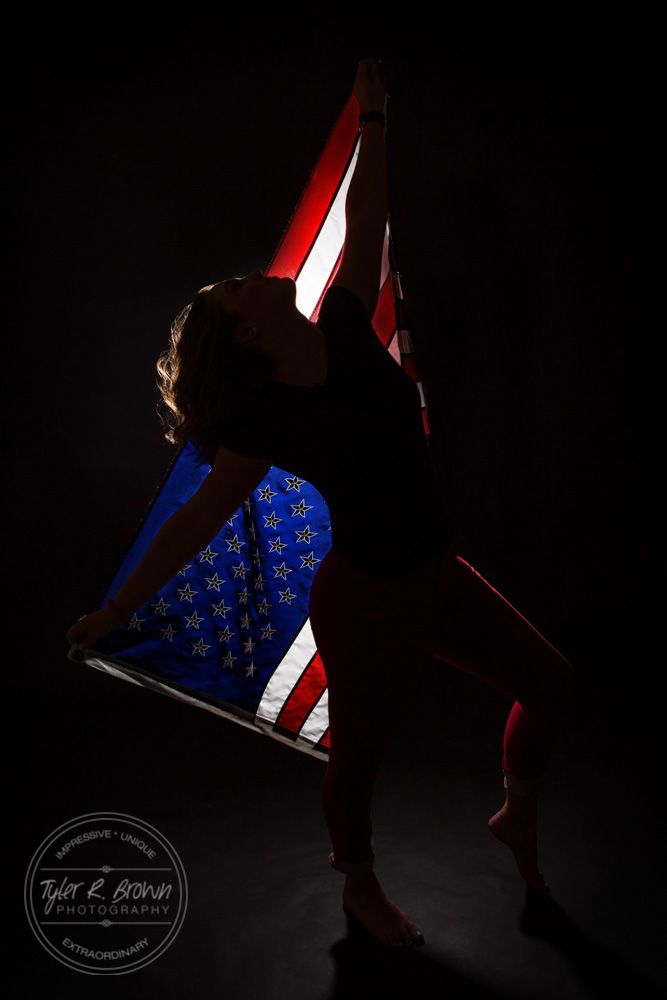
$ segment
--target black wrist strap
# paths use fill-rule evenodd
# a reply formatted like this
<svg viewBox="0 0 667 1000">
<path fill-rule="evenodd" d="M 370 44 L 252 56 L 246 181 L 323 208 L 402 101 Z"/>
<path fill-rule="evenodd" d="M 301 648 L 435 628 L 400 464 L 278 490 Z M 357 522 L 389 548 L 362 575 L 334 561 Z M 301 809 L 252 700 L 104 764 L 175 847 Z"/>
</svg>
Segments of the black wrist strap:
<svg viewBox="0 0 667 1000">
<path fill-rule="evenodd" d="M 368 111 L 364 112 L 361 112 L 359 116 L 359 130 L 361 131 L 368 122 L 377 122 L 383 126 L 386 126 L 386 120 L 384 112 L 380 111 Z"/>
</svg>

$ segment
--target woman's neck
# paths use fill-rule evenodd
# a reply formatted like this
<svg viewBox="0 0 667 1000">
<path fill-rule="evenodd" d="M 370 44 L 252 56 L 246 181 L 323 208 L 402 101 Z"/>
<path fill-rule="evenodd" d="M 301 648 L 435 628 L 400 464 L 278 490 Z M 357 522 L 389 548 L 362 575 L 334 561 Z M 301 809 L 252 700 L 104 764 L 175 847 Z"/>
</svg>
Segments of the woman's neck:
<svg viewBox="0 0 667 1000">
<path fill-rule="evenodd" d="M 323 384 L 328 374 L 328 355 L 325 335 L 323 330 L 300 314 L 299 318 L 277 345 L 278 349 L 274 355 L 275 365 L 273 380 L 300 385 Z"/>
</svg>

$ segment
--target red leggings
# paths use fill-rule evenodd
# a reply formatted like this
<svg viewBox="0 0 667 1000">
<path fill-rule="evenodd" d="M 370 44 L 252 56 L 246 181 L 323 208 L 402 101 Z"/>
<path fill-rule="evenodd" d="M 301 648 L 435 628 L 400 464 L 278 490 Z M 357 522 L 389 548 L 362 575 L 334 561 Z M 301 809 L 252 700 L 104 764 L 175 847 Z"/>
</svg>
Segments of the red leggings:
<svg viewBox="0 0 667 1000">
<path fill-rule="evenodd" d="M 371 800 L 374 783 L 390 735 L 427 659 L 434 657 L 479 678 L 505 694 L 513 702 L 505 728 L 501 766 L 504 772 L 529 780 L 542 777 L 575 683 L 573 666 L 550 642 L 466 561 L 455 553 L 454 545 L 423 568 L 394 580 L 369 576 L 355 567 L 334 548 L 327 553 L 312 583 L 310 598 L 310 622 L 327 676 L 330 750 L 322 791 L 322 806 L 337 861 L 360 862 L 372 856 Z"/>
</svg>

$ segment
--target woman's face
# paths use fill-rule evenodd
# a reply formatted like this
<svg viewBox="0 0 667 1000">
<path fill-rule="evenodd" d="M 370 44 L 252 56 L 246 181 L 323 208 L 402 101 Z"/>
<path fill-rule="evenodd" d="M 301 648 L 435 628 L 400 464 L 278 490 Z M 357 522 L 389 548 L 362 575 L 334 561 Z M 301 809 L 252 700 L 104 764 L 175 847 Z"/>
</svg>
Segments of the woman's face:
<svg viewBox="0 0 667 1000">
<path fill-rule="evenodd" d="M 242 323 L 263 328 L 288 307 L 294 307 L 296 295 L 296 283 L 290 278 L 273 276 L 267 277 L 258 269 L 242 278 L 232 277 L 202 288 L 199 292 L 208 295 L 223 308 L 240 316 Z"/>
</svg>

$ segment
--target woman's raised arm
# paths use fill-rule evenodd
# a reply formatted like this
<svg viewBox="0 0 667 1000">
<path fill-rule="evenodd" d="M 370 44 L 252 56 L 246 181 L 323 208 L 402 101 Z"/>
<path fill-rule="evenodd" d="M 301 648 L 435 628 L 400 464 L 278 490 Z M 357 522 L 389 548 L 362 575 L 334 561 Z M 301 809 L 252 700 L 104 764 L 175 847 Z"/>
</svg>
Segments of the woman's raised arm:
<svg viewBox="0 0 667 1000">
<path fill-rule="evenodd" d="M 388 179 L 384 125 L 377 121 L 369 121 L 362 129 L 356 166 L 349 186 L 345 204 L 346 232 L 341 264 L 332 282 L 353 291 L 363 303 L 372 321 L 378 298 L 384 240 L 388 211 Z M 360 114 L 366 111 L 380 111 L 385 115 L 387 95 L 381 63 L 374 59 L 364 59 L 359 62 L 353 91 L 358 101 Z"/>
</svg>

